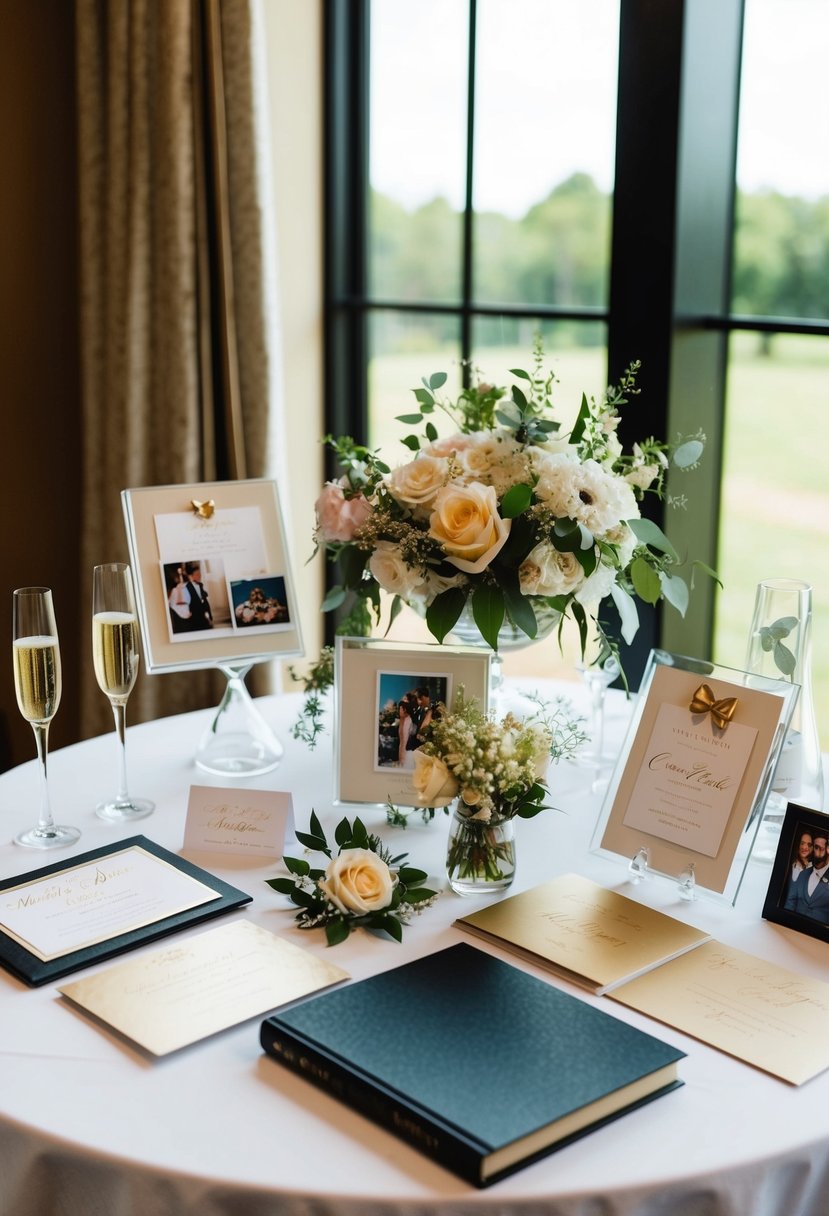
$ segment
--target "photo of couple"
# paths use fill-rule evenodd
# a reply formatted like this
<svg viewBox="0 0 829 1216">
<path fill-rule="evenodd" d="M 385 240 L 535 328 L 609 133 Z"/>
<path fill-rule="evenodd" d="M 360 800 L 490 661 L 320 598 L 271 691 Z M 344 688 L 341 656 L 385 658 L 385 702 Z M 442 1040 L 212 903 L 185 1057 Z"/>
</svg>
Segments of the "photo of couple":
<svg viewBox="0 0 829 1216">
<path fill-rule="evenodd" d="M 829 835 L 826 828 L 807 823 L 800 823 L 795 832 L 794 847 L 791 851 L 784 896 L 783 907 L 785 911 L 810 918 L 824 925 L 829 925 Z"/>
<path fill-rule="evenodd" d="M 393 768 L 414 769 L 414 752 L 427 739 L 431 723 L 445 713 L 449 695 L 450 676 L 379 672 L 378 676 L 377 731 L 375 754 L 375 769 Z"/>
<path fill-rule="evenodd" d="M 215 625 L 216 609 L 213 604 L 219 587 L 219 616 L 227 617 L 226 597 L 220 593 L 224 586 L 223 570 L 211 569 L 211 563 L 192 560 L 164 564 L 164 575 L 171 631 L 174 636 L 188 635 L 212 630 Z M 212 566 L 221 566 L 221 563 L 212 562 Z"/>
</svg>

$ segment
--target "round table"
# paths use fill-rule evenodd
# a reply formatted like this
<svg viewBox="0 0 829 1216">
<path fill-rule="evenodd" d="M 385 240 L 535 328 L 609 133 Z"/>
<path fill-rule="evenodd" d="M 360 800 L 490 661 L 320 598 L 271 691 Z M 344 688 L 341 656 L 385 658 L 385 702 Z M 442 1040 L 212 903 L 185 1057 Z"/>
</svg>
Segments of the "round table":
<svg viewBox="0 0 829 1216">
<path fill-rule="evenodd" d="M 829 1208 L 829 1073 L 796 1089 L 615 1003 L 571 990 L 688 1052 L 680 1067 L 685 1086 L 601 1129 L 482 1192 L 261 1054 L 258 1018 L 155 1062 L 66 1003 L 53 983 L 34 990 L 0 971 L 0 1216 L 176 1216 L 180 1214 L 266 1216 L 679 1216 L 823 1216 Z M 57 751 L 49 762 L 55 817 L 83 829 L 74 848 L 44 855 L 6 843 L 36 816 L 36 773 L 32 762 L 0 776 L 0 878 L 12 876 L 139 832 L 179 853 L 190 784 L 231 785 L 196 771 L 192 757 L 211 715 L 205 711 L 134 727 L 128 731 L 128 757 L 133 791 L 156 800 L 156 812 L 127 832 L 98 820 L 92 807 L 114 785 L 115 741 L 109 734 Z M 704 900 L 683 904 L 669 884 L 655 879 L 632 888 L 624 865 L 589 852 L 600 805 L 588 770 L 569 763 L 552 771 L 556 810 L 519 824 L 516 891 L 571 870 L 696 924 L 724 943 L 829 981 L 829 959 L 824 944 L 761 919 L 769 868 L 751 862 L 735 908 Z M 265 884 L 280 864 L 217 854 L 187 856 L 253 896 L 253 903 L 229 917 L 245 918 L 335 961 L 356 980 L 467 938 L 452 924 L 480 902 L 446 893 L 405 930 L 403 945 L 360 930 L 336 948 L 326 947 L 323 933 L 298 931 L 289 902 Z M 326 828 L 355 813 L 440 883 L 448 820 L 440 813 L 430 825 L 413 816 L 406 830 L 387 827 L 383 808 L 332 805 L 332 735 L 312 751 L 289 735 L 301 701 L 293 693 L 257 702 L 286 748 L 283 762 L 272 773 L 246 783 L 255 788 L 291 791 L 300 830 L 314 808 Z M 620 748 L 631 705 L 617 693 L 608 702 L 608 739 Z M 502 951 L 476 944 L 567 989 L 568 985 Z M 578 709 L 587 710 L 582 689 L 566 686 Z"/>
</svg>

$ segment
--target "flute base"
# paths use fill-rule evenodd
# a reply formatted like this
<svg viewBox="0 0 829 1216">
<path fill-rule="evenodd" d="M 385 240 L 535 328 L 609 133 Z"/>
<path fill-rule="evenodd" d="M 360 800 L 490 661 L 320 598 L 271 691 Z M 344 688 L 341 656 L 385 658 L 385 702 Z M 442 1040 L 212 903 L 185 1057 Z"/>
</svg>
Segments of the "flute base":
<svg viewBox="0 0 829 1216">
<path fill-rule="evenodd" d="M 78 840 L 81 834 L 80 830 L 72 827 L 55 825 L 49 828 L 33 828 L 21 833 L 15 838 L 14 843 L 23 847 L 45 850 L 70 846 Z"/>
<path fill-rule="evenodd" d="M 155 808 L 155 804 L 151 800 L 131 798 L 125 801 L 100 802 L 95 808 L 95 812 L 98 817 L 108 822 L 115 823 L 125 823 L 143 818 L 151 814 Z"/>
</svg>

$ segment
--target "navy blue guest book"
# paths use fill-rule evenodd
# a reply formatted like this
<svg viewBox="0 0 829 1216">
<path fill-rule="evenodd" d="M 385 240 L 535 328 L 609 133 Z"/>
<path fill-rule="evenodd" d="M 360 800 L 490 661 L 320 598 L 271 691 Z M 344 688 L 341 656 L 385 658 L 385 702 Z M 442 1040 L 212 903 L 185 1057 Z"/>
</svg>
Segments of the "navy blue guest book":
<svg viewBox="0 0 829 1216">
<path fill-rule="evenodd" d="M 366 979 L 308 999 L 262 1022 L 261 1046 L 276 1059 L 404 1139 L 476 1186 L 485 1186 L 679 1085 L 677 1063 L 685 1054 L 608 1013 L 470 945 L 459 944 Z"/>
</svg>

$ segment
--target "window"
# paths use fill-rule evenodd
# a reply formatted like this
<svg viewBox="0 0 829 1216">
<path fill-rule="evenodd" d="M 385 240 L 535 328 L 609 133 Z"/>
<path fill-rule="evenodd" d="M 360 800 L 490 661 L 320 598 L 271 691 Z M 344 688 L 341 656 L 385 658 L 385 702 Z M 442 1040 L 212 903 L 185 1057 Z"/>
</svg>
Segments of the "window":
<svg viewBox="0 0 829 1216">
<path fill-rule="evenodd" d="M 829 38 L 825 0 L 719 0 L 717 4 L 649 4 L 633 0 L 423 0 L 412 6 L 395 0 L 328 1 L 329 160 L 328 424 L 384 443 L 399 432 L 392 421 L 423 374 L 444 369 L 459 378 L 462 360 L 471 359 L 496 379 L 525 358 L 538 329 L 561 381 L 560 400 L 600 391 L 635 357 L 643 360 L 642 389 L 629 434 L 707 431 L 709 448 L 693 483 L 691 508 L 661 520 L 677 546 L 723 569 L 724 593 L 700 580 L 686 621 L 668 608 L 642 623 L 634 667 L 655 643 L 741 667 L 756 581 L 786 573 L 817 579 L 814 541 L 826 516 L 825 473 L 814 457 L 815 402 L 825 396 L 829 326 L 829 185 L 819 175 L 829 173 L 813 142 L 796 149 L 792 134 L 826 131 L 829 89 L 820 66 Z M 780 503 L 761 494 L 769 519 L 756 520 L 758 482 L 779 485 Z M 772 124 L 756 80 L 774 83 Z M 753 167 L 763 163 L 796 176 L 759 179 Z M 796 398 L 799 421 L 786 427 L 779 418 Z M 795 43 L 816 65 L 790 62 Z M 785 148 L 770 142 L 785 131 Z"/>
</svg>

